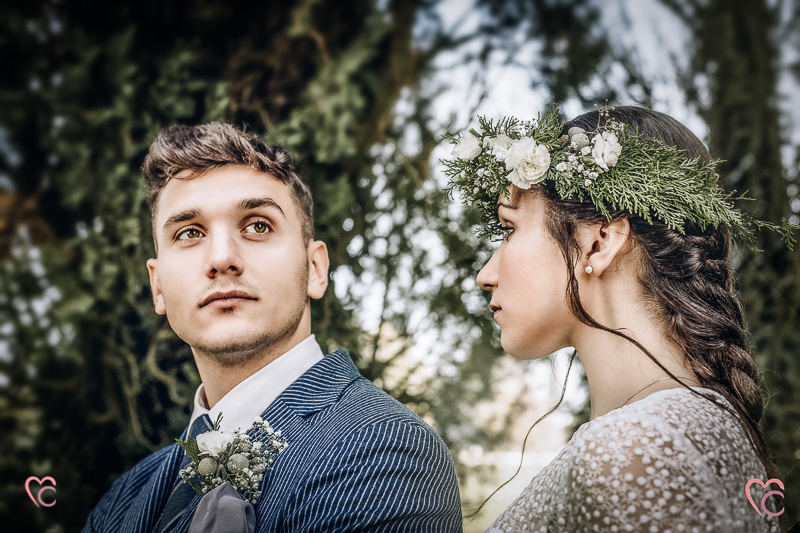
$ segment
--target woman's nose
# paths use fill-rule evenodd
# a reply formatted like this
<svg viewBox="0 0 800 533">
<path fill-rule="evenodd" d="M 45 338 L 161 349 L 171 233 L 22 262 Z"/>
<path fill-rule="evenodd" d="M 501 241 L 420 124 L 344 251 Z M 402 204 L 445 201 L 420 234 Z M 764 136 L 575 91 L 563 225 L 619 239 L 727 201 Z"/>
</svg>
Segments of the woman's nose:
<svg viewBox="0 0 800 533">
<path fill-rule="evenodd" d="M 490 259 L 479 272 L 476 278 L 476 283 L 484 290 L 494 290 L 497 286 L 498 279 L 497 268 L 497 263 L 499 263 L 498 253 L 496 250 Z"/>
</svg>

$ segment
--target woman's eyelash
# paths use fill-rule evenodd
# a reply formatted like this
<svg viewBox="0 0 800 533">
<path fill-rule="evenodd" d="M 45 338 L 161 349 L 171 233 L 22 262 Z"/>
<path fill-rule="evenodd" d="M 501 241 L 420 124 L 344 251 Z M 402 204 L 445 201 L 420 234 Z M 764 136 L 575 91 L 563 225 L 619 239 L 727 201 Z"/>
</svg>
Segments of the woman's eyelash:
<svg viewBox="0 0 800 533">
<path fill-rule="evenodd" d="M 503 234 L 503 241 L 507 241 L 513 231 L 513 228 L 509 226 L 500 226 L 500 228 Z"/>
</svg>

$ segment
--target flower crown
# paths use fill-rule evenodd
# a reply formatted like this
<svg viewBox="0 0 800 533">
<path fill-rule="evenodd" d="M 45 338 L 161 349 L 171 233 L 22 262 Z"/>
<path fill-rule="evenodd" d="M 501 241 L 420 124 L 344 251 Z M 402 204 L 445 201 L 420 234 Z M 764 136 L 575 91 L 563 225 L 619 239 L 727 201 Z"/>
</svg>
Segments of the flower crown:
<svg viewBox="0 0 800 533">
<path fill-rule="evenodd" d="M 725 195 L 718 185 L 717 160 L 705 164 L 697 158 L 687 158 L 683 150 L 641 135 L 609 116 L 610 107 L 600 110 L 598 128 L 588 133 L 580 128 L 571 128 L 566 135 L 562 135 L 564 123 L 559 119 L 557 107 L 532 121 L 522 122 L 510 116 L 496 123 L 478 116 L 481 132 L 470 129 L 457 136 L 447 135 L 454 145 L 451 159 L 442 160 L 449 180 L 448 193 L 452 196 L 455 189 L 459 189 L 462 200 L 479 208 L 484 226 L 477 232 L 482 236 L 500 236 L 502 232 L 497 214 L 497 200 L 500 194 L 507 196 L 510 183 L 524 190 L 545 180 L 552 180 L 561 199 L 590 199 L 599 212 L 611 220 L 610 210 L 624 210 L 641 217 L 652 224 L 655 219 L 684 235 L 686 222 L 694 222 L 702 229 L 726 224 L 733 236 L 752 250 L 758 251 L 753 228 L 764 228 L 777 231 L 790 250 L 795 240 L 792 232 L 799 227 L 784 220 L 778 225 L 754 219 L 732 206 L 734 200 L 750 200 L 744 196 Z"/>
</svg>

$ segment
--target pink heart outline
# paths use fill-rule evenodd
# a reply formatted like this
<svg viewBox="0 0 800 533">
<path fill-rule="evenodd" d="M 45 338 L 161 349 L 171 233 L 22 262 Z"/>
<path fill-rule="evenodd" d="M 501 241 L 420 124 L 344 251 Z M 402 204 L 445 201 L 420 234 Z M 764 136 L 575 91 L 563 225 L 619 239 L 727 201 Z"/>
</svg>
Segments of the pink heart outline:
<svg viewBox="0 0 800 533">
<path fill-rule="evenodd" d="M 763 517 L 763 514 L 759 508 L 755 504 L 749 491 L 751 485 L 756 482 L 762 486 L 766 490 L 767 486 L 774 482 L 782 489 L 780 490 L 785 490 L 783 484 L 780 480 L 776 478 L 770 479 L 765 483 L 757 478 L 753 478 L 746 483 L 745 491 L 748 499 L 751 504 L 756 511 Z"/>
<path fill-rule="evenodd" d="M 34 503 L 38 507 L 40 507 L 39 503 L 35 499 L 32 494 L 29 487 L 31 481 L 36 480 L 40 486 L 49 479 L 56 487 L 56 481 L 52 477 L 48 476 L 40 480 L 37 476 L 30 476 L 25 483 L 25 488 L 30 498 Z M 53 487 L 43 487 L 39 492 L 39 496 L 44 488 L 49 488 L 55 490 Z M 49 507 L 54 504 L 47 505 L 43 503 L 41 504 Z"/>
</svg>

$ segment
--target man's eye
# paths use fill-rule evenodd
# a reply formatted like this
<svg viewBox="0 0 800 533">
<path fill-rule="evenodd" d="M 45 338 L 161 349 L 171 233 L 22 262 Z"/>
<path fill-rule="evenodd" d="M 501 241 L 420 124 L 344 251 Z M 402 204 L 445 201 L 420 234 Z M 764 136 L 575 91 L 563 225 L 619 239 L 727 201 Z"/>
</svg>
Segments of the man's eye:
<svg viewBox="0 0 800 533">
<path fill-rule="evenodd" d="M 182 240 L 195 239 L 201 237 L 202 235 L 200 231 L 194 228 L 190 228 L 179 233 L 178 238 Z"/>
<path fill-rule="evenodd" d="M 265 222 L 261 221 L 257 221 L 250 224 L 246 227 L 247 232 L 262 234 L 267 233 L 271 229 L 269 225 Z"/>
</svg>

